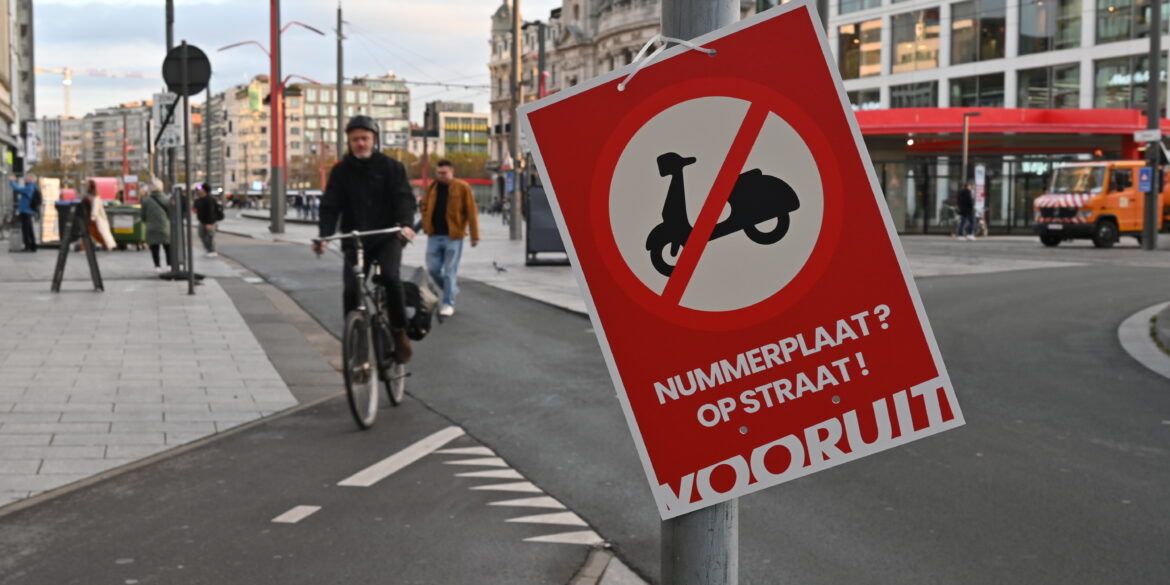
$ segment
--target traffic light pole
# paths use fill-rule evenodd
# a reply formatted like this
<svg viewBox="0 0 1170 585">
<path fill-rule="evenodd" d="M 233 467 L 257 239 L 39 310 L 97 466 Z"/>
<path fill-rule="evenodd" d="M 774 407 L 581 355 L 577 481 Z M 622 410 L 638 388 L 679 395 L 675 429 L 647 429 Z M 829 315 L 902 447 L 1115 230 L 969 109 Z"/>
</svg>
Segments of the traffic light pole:
<svg viewBox="0 0 1170 585">
<path fill-rule="evenodd" d="M 736 585 L 738 581 L 738 498 L 663 521 L 661 533 L 661 581 L 663 585 Z M 688 40 L 735 22 L 739 19 L 739 0 L 662 0 L 661 32 L 664 36 Z"/>
</svg>

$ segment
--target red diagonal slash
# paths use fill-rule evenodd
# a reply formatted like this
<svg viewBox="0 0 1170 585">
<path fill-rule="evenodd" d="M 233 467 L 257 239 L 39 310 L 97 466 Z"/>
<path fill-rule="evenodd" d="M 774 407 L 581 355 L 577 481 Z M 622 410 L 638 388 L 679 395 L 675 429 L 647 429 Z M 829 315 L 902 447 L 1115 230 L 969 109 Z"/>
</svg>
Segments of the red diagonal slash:
<svg viewBox="0 0 1170 585">
<path fill-rule="evenodd" d="M 663 299 L 673 304 L 680 304 L 683 295 L 734 186 L 759 135 L 769 111 L 765 108 L 753 103 L 745 117 L 690 234 L 662 294 Z"/>
</svg>

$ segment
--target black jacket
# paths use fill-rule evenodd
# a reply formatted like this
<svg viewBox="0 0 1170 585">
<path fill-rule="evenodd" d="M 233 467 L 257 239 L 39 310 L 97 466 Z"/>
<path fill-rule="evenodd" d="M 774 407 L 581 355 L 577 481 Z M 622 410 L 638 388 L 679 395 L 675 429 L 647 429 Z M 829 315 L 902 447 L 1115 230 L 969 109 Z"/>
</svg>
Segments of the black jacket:
<svg viewBox="0 0 1170 585">
<path fill-rule="evenodd" d="M 205 196 L 200 196 L 195 199 L 194 206 L 198 220 L 201 224 L 208 225 L 218 223 L 215 210 L 215 200 L 209 195 Z"/>
<path fill-rule="evenodd" d="M 416 203 L 403 165 L 398 161 L 376 150 L 369 159 L 361 160 L 348 153 L 331 171 L 325 192 L 320 202 L 319 237 L 325 237 L 339 232 L 362 231 L 413 225 Z M 349 249 L 352 245 L 347 239 L 342 246 Z"/>
<path fill-rule="evenodd" d="M 959 191 L 957 202 L 958 212 L 963 215 L 969 215 L 973 213 L 974 209 L 974 199 L 971 190 L 964 187 Z"/>
</svg>

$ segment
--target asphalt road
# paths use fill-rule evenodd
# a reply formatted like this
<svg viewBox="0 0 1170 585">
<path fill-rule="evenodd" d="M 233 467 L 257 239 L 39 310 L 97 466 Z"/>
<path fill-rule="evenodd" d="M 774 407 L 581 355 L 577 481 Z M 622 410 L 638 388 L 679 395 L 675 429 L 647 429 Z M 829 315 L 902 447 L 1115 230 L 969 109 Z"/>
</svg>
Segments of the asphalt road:
<svg viewBox="0 0 1170 585">
<path fill-rule="evenodd" d="M 381 582 L 404 583 L 566 583 L 585 556 L 585 547 L 526 542 L 522 539 L 556 531 L 545 527 L 506 523 L 516 512 L 486 505 L 502 495 L 472 491 L 436 453 L 369 488 L 339 488 L 340 479 L 442 428 L 456 425 L 467 432 L 449 447 L 487 446 L 513 469 L 589 523 L 635 571 L 656 581 L 660 523 L 587 318 L 475 283 L 465 283 L 458 313 L 417 346 L 407 405 L 384 416 L 372 433 L 355 433 L 340 400 L 330 402 L 7 517 L 0 524 L 0 548 L 17 552 L 0 556 L 0 583 L 90 583 L 99 574 L 103 582 L 264 583 Z M 1117 344 L 1117 325 L 1132 313 L 1170 297 L 1170 263 L 1135 249 L 1101 251 L 1076 245 L 1047 251 L 1028 241 L 962 243 L 910 239 L 909 254 L 994 270 L 997 259 L 1059 260 L 1063 267 L 919 278 L 918 284 L 968 423 L 963 427 L 741 499 L 741 583 L 864 584 L 1082 584 L 1163 582 L 1170 571 L 1170 500 L 1170 382 L 1134 363 Z M 335 333 L 341 327 L 338 259 L 312 260 L 302 247 L 222 238 L 221 251 L 280 287 Z M 323 508 L 296 525 L 274 525 L 270 519 L 299 504 Z"/>
</svg>

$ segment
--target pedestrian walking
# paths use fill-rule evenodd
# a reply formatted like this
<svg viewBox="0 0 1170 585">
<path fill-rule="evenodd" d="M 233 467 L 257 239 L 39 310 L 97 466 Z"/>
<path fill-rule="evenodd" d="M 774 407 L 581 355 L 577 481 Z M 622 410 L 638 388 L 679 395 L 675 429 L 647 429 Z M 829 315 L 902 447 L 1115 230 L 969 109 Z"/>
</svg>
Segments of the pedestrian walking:
<svg viewBox="0 0 1170 585">
<path fill-rule="evenodd" d="M 171 265 L 171 224 L 173 209 L 173 202 L 165 195 L 163 183 L 158 178 L 151 178 L 151 191 L 142 201 L 140 212 L 140 219 L 146 223 L 146 242 L 149 246 L 156 274 L 161 272 L 159 249 L 160 245 L 164 249 L 167 264 Z"/>
<path fill-rule="evenodd" d="M 222 207 L 210 193 L 210 184 L 204 183 L 194 204 L 196 214 L 199 225 L 198 232 L 207 257 L 212 258 L 217 256 L 214 239 L 218 222 L 224 218 Z"/>
<path fill-rule="evenodd" d="M 973 233 L 974 225 L 974 200 L 971 189 L 971 185 L 968 181 L 959 192 L 957 201 L 958 205 L 958 211 L 960 219 L 959 224 L 959 238 L 970 240 L 975 240 Z"/>
<path fill-rule="evenodd" d="M 17 182 L 15 175 L 10 177 L 10 184 L 17 197 L 17 210 L 21 228 L 23 251 L 30 252 L 37 252 L 36 236 L 34 228 L 34 220 L 40 216 L 40 192 L 36 184 L 35 175 L 30 174 L 25 176 L 23 184 Z"/>
<path fill-rule="evenodd" d="M 423 199 L 421 212 L 424 232 L 428 235 L 426 258 L 427 268 L 434 280 L 442 285 L 443 297 L 439 315 L 445 317 L 453 316 L 455 310 L 455 299 L 458 291 L 457 274 L 462 253 L 463 241 L 469 230 L 472 248 L 477 246 L 479 241 L 478 208 L 469 184 L 454 177 L 454 166 L 449 160 L 439 160 L 436 166 L 436 181 L 429 186 Z"/>
</svg>

